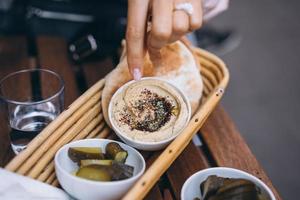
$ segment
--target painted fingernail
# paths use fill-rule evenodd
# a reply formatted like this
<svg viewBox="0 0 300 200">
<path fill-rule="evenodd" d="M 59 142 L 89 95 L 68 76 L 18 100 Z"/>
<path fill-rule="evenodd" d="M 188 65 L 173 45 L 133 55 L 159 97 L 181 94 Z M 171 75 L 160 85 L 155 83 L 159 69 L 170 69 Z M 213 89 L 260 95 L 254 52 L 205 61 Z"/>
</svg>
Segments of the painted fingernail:
<svg viewBox="0 0 300 200">
<path fill-rule="evenodd" d="M 134 80 L 140 80 L 142 76 L 141 72 L 139 68 L 134 68 L 133 71 L 133 76 Z"/>
</svg>

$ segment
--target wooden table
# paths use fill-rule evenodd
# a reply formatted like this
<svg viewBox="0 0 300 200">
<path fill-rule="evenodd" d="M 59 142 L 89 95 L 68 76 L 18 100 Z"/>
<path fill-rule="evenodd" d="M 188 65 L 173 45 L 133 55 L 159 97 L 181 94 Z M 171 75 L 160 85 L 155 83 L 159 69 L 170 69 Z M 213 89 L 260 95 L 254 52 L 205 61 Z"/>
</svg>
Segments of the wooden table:
<svg viewBox="0 0 300 200">
<path fill-rule="evenodd" d="M 201 129 L 197 135 L 201 140 L 203 144 L 197 147 L 192 141 L 180 156 L 175 161 L 149 193 L 145 199 L 180 199 L 180 190 L 185 180 L 191 175 L 199 170 L 211 167 L 220 166 L 231 167 L 243 170 L 250 173 L 264 181 L 273 191 L 278 200 L 281 199 L 271 182 L 231 120 L 229 116 L 221 106 L 218 106 Z M 65 108 L 88 88 L 98 80 L 102 78 L 114 67 L 110 59 L 102 61 L 87 63 L 80 65 L 75 65 L 68 59 L 66 42 L 62 38 L 52 37 L 38 37 L 35 42 L 37 48 L 36 55 L 29 50 L 29 43 L 26 37 L 18 36 L 11 37 L 0 37 L 0 79 L 7 74 L 22 69 L 39 67 L 52 70 L 60 74 L 63 78 L 65 82 Z M 10 147 L 9 138 L 7 132 L 0 130 L 0 165 L 3 166 L 14 156 Z M 153 161 L 158 154 L 154 154 L 147 162 L 147 166 Z"/>
</svg>

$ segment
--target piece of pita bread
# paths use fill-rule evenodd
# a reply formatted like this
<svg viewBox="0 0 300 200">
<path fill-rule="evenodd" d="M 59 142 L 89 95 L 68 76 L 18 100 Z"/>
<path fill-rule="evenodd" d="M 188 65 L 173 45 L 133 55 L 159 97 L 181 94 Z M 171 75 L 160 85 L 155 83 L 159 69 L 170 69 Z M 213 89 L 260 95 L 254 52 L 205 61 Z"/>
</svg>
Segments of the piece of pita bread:
<svg viewBox="0 0 300 200">
<path fill-rule="evenodd" d="M 155 67 L 152 63 L 150 59 L 148 54 L 145 56 L 143 69 L 144 67 L 143 76 L 145 77 L 149 77 L 153 76 L 158 77 L 167 81 L 171 83 L 180 88 L 182 92 L 186 95 L 190 102 L 192 110 L 192 114 L 195 112 L 199 105 L 201 96 L 202 96 L 203 84 L 201 76 L 199 70 L 199 68 L 191 51 L 187 46 L 186 42 L 178 41 L 168 45 L 161 49 L 161 59 L 155 62 Z M 108 74 L 105 78 L 105 85 L 102 94 L 102 109 L 105 120 L 110 125 L 108 117 L 108 108 L 111 98 L 117 89 L 132 79 L 128 69 L 126 51 L 124 50 L 121 57 L 120 62 L 115 69 Z"/>
</svg>

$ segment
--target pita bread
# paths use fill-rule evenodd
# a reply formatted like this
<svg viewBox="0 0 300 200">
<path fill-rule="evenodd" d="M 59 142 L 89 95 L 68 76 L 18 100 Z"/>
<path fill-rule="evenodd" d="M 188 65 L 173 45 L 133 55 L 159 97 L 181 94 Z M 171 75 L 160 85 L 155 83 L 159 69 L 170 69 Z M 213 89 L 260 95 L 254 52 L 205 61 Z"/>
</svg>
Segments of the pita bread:
<svg viewBox="0 0 300 200">
<path fill-rule="evenodd" d="M 195 112 L 199 105 L 201 96 L 202 96 L 203 84 L 201 76 L 199 72 L 199 68 L 192 53 L 186 45 L 186 42 L 177 41 L 177 42 L 170 44 L 165 47 L 161 49 L 161 59 L 155 62 L 155 67 L 152 63 L 150 59 L 148 53 L 145 57 L 144 62 L 144 68 L 143 77 L 149 77 L 154 76 L 165 80 L 173 84 L 182 90 L 190 101 L 192 110 L 192 114 Z M 117 89 L 132 79 L 128 69 L 127 58 L 125 49 L 121 57 L 120 62 L 115 69 L 108 74 L 105 79 L 105 86 L 102 93 L 102 108 L 104 117 L 107 123 L 110 125 L 108 118 L 108 108 L 111 98 Z"/>
</svg>

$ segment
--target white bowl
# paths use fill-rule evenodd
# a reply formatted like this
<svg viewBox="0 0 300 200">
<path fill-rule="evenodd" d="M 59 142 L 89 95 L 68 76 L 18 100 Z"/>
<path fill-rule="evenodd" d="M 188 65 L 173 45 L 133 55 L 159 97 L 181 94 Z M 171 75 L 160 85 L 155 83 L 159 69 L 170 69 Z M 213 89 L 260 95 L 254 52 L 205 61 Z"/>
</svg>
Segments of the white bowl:
<svg viewBox="0 0 300 200">
<path fill-rule="evenodd" d="M 60 184 L 66 192 L 77 199 L 87 200 L 85 199 L 94 200 L 98 199 L 107 200 L 120 199 L 133 185 L 143 173 L 145 170 L 145 163 L 144 159 L 140 153 L 133 148 L 125 144 L 116 141 L 105 139 L 86 139 L 77 141 L 64 145 L 56 154 L 55 157 L 55 165 L 56 175 Z M 78 168 L 77 164 L 72 161 L 68 156 L 68 151 L 69 147 L 100 147 L 104 150 L 107 143 L 116 142 L 129 153 L 125 163 L 134 167 L 134 173 L 133 177 L 123 180 L 119 181 L 107 182 L 103 182 L 88 180 L 74 176 L 72 172 L 76 171 Z"/>
<path fill-rule="evenodd" d="M 111 110 L 112 110 L 112 103 L 114 98 L 131 84 L 135 82 L 135 80 L 133 80 L 128 82 L 121 87 L 116 91 L 112 97 L 109 105 L 108 112 L 109 120 L 115 133 L 119 136 L 119 138 L 127 144 L 138 149 L 148 151 L 154 151 L 162 149 L 165 147 L 181 133 L 184 129 L 184 128 L 176 134 L 171 137 L 161 141 L 152 142 L 148 142 L 136 140 L 133 139 L 122 132 L 112 119 L 113 118 Z M 140 80 L 149 80 L 162 81 L 169 85 L 180 94 L 187 106 L 189 115 L 185 125 L 185 128 L 188 124 L 190 120 L 191 116 L 191 106 L 189 101 L 185 94 L 177 87 L 171 83 L 165 80 L 159 78 L 149 77 L 145 77 Z"/>
<path fill-rule="evenodd" d="M 259 179 L 252 175 L 243 171 L 231 168 L 221 167 L 214 167 L 216 168 L 211 168 L 203 170 L 200 171 L 194 174 L 186 180 L 182 188 L 181 193 L 181 199 L 184 200 L 191 200 L 197 197 L 201 199 L 200 184 L 207 179 L 208 176 L 212 175 L 216 175 L 220 177 L 233 178 L 241 178 L 246 179 L 251 181 L 258 186 L 265 195 L 269 197 L 270 200 L 276 200 L 274 195 L 268 186 Z"/>
</svg>

